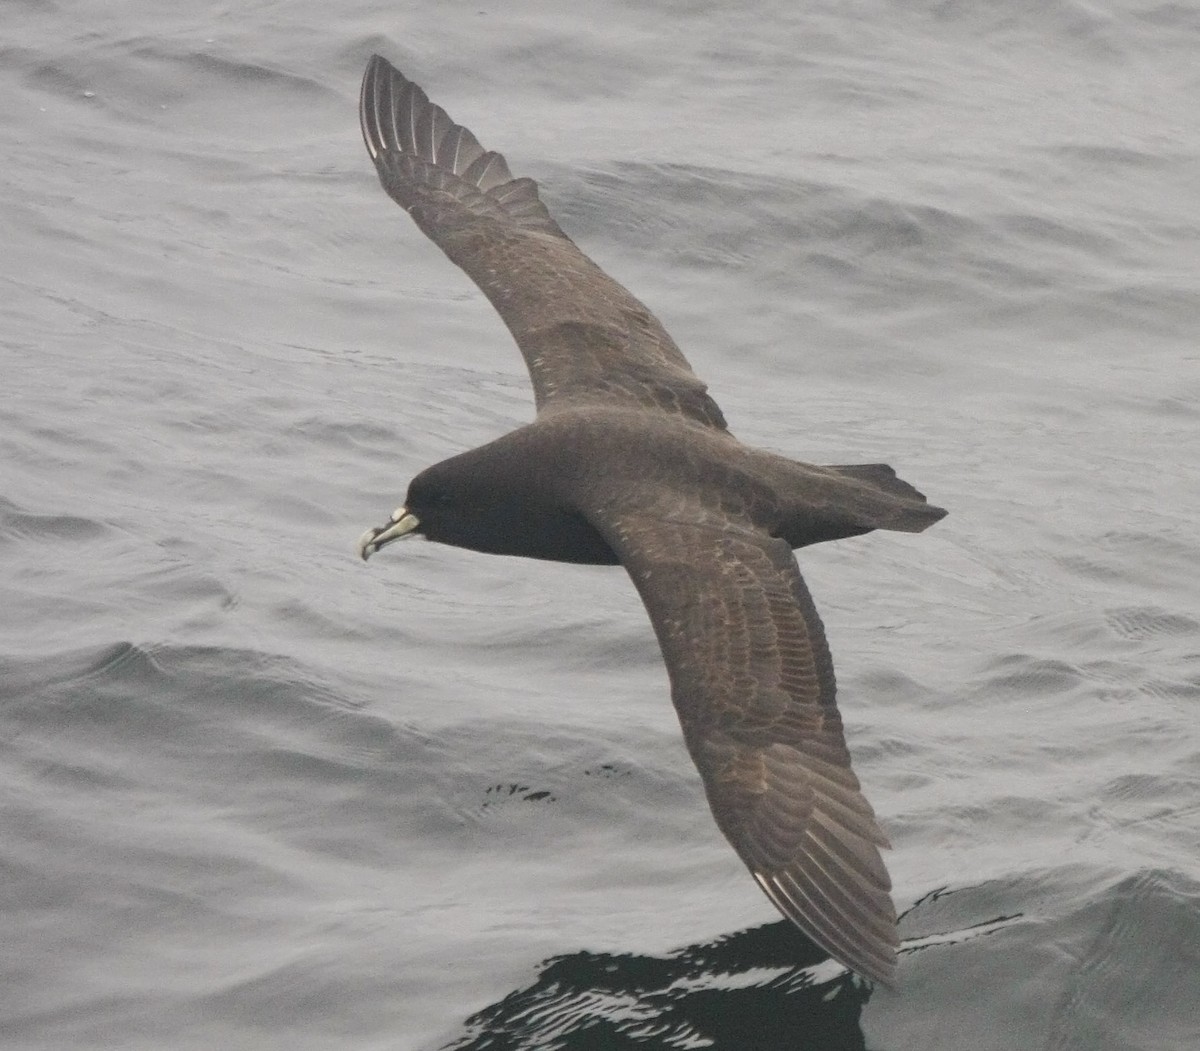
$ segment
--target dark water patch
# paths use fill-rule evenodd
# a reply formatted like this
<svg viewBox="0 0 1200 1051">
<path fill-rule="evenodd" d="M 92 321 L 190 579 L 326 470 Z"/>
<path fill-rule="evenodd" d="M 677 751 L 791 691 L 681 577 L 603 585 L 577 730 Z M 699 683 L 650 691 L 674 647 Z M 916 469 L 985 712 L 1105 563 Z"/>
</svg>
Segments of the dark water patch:
<svg viewBox="0 0 1200 1051">
<path fill-rule="evenodd" d="M 463 1034 L 444 1045 L 446 1051 L 585 1049 L 669 1048 L 792 1049 L 806 1046 L 860 1051 L 866 1046 L 858 1019 L 872 992 L 837 966 L 825 977 L 815 969 L 825 955 L 789 923 L 779 922 L 691 946 L 663 956 L 583 952 L 556 957 L 542 966 L 535 981 L 466 1020 Z"/>
<path fill-rule="evenodd" d="M 830 959 L 791 924 L 781 921 L 741 931 L 662 955 L 580 952 L 553 958 L 542 965 L 535 981 L 466 1020 L 463 1034 L 443 1045 L 446 1051 L 500 1049 L 685 1048 L 752 1049 L 756 1051 L 863 1049 L 868 1046 L 861 1025 L 862 1011 L 877 992 Z M 992 935 L 1020 919 L 1019 915 L 977 915 L 989 891 L 933 892 L 902 917 L 902 961 L 923 952 L 938 953 Z M 886 1000 L 895 1000 L 895 993 L 878 992 Z"/>
<path fill-rule="evenodd" d="M 94 540 L 108 533 L 111 529 L 105 523 L 79 516 L 67 514 L 34 513 L 22 509 L 0 496 L 0 545 L 28 541 L 41 541 L 65 543 L 77 543 Z"/>
</svg>

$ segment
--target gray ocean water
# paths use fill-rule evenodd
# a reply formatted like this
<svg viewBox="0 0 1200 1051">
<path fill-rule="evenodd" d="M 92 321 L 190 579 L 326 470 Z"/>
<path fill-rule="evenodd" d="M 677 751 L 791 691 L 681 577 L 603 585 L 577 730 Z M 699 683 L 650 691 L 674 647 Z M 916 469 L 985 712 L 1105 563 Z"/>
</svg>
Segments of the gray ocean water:
<svg viewBox="0 0 1200 1051">
<path fill-rule="evenodd" d="M 831 1048 L 1190 1051 L 1200 1040 L 1200 4 L 1141 0 L 751 3 L 536 2 L 156 4 L 146 0 L 8 0 L 0 38 L 0 1045 L 7 1049 Z M 353 542 L 394 507 L 414 471 L 528 420 L 533 403 L 517 352 L 487 302 L 382 193 L 357 133 L 357 81 L 373 50 L 389 58 L 542 190 L 563 228 L 661 316 L 744 440 L 815 462 L 889 462 L 951 515 L 922 537 L 878 534 L 801 551 L 800 561 L 830 636 L 855 766 L 895 846 L 888 856 L 905 944 L 898 989 L 869 991 L 783 925 L 713 826 L 682 743 L 645 613 L 621 570 L 522 563 L 413 542 L 362 565 Z"/>
</svg>

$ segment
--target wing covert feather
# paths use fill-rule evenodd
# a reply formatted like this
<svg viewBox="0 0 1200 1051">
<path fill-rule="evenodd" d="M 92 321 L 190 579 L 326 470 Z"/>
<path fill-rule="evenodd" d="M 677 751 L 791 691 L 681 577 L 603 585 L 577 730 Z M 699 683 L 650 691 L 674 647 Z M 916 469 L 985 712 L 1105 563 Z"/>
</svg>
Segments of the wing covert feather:
<svg viewBox="0 0 1200 1051">
<path fill-rule="evenodd" d="M 875 981 L 893 982 L 898 941 L 890 881 L 879 851 L 887 842 L 853 772 L 836 703 L 834 671 L 823 628 L 788 544 L 730 518 L 725 527 L 695 518 L 603 511 L 593 517 L 629 572 L 647 608 L 662 649 L 688 748 L 700 772 L 716 822 L 777 908 L 842 963 Z"/>
</svg>

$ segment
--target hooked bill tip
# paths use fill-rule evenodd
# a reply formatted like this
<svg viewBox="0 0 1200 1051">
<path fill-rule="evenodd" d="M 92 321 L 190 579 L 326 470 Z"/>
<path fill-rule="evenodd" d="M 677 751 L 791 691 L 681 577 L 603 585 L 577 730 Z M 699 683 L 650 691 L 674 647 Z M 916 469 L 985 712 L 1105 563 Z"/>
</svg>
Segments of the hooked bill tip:
<svg viewBox="0 0 1200 1051">
<path fill-rule="evenodd" d="M 403 506 L 394 511 L 388 524 L 377 528 L 369 529 L 359 538 L 358 545 L 359 554 L 364 561 L 383 546 L 413 533 L 420 525 L 419 519 L 407 511 Z"/>
<path fill-rule="evenodd" d="M 359 554 L 363 561 L 367 561 L 371 555 L 377 550 L 375 540 L 381 530 L 373 528 L 364 532 L 359 539 L 356 546 Z"/>
</svg>

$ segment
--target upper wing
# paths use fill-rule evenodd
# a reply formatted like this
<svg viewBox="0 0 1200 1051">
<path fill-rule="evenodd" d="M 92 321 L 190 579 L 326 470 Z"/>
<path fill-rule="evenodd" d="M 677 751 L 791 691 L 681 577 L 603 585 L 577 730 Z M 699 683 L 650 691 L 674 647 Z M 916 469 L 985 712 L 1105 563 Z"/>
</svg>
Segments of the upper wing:
<svg viewBox="0 0 1200 1051">
<path fill-rule="evenodd" d="M 773 903 L 830 954 L 865 977 L 892 983 L 898 939 L 889 878 L 878 849 L 889 846 L 852 770 L 836 701 L 833 666 L 820 621 L 788 544 L 728 518 L 723 522 L 702 515 L 665 518 L 600 511 L 595 520 L 629 572 L 649 612 L 663 652 L 687 745 L 702 777 L 714 818 Z"/>
<path fill-rule="evenodd" d="M 514 336 L 530 371 L 539 413 L 568 401 L 615 401 L 680 414 L 718 428 L 726 427 L 722 414 L 660 323 L 644 305 L 590 261 L 556 224 L 540 200 L 534 180 L 513 178 L 502 155 L 483 149 L 470 131 L 456 124 L 415 85 L 377 54 L 367 64 L 360 100 L 360 119 L 364 140 L 386 191 L 413 216 L 418 225 L 486 294 Z"/>
</svg>

